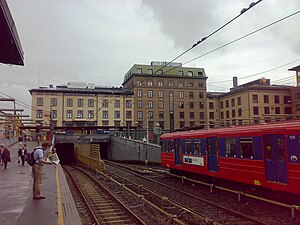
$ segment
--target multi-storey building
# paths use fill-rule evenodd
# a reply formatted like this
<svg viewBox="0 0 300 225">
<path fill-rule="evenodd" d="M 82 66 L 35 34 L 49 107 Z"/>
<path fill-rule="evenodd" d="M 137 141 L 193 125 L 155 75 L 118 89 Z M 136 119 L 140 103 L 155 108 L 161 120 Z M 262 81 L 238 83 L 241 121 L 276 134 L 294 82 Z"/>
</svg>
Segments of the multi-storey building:
<svg viewBox="0 0 300 225">
<path fill-rule="evenodd" d="M 292 111 L 295 117 L 299 119 L 300 117 L 300 65 L 297 66 L 290 69 L 288 70 L 291 71 L 295 71 L 296 73 L 296 87 L 293 87 L 291 91 L 291 99 L 293 104 L 292 105 Z"/>
<path fill-rule="evenodd" d="M 155 126 L 159 126 L 163 129 L 172 131 L 187 126 L 191 127 L 198 126 L 205 127 L 206 119 L 206 76 L 203 68 L 182 67 L 182 64 L 176 63 L 167 64 L 166 62 L 151 62 L 151 65 L 145 65 L 135 64 L 125 75 L 123 83 L 124 89 L 134 93 L 135 110 L 134 119 L 139 127 L 152 131 Z"/>
<path fill-rule="evenodd" d="M 286 86 L 270 85 L 270 80 L 263 78 L 239 86 L 235 86 L 227 93 L 208 93 L 209 99 L 208 103 L 214 101 L 214 103 L 219 110 L 213 115 L 216 119 L 215 122 L 215 126 L 225 126 L 249 124 L 290 119 L 293 118 L 292 112 L 291 95 L 291 86 Z"/>
<path fill-rule="evenodd" d="M 116 127 L 125 126 L 130 126 L 134 125 L 133 110 L 133 105 L 134 105 L 132 92 L 127 91 L 123 91 L 123 89 L 118 87 L 98 87 L 93 84 L 90 84 L 74 82 L 64 86 L 57 86 L 49 85 L 49 87 L 41 87 L 37 89 L 31 89 L 30 92 L 32 96 L 32 119 L 37 122 L 47 126 L 51 123 L 57 126 L 112 126 Z"/>
</svg>

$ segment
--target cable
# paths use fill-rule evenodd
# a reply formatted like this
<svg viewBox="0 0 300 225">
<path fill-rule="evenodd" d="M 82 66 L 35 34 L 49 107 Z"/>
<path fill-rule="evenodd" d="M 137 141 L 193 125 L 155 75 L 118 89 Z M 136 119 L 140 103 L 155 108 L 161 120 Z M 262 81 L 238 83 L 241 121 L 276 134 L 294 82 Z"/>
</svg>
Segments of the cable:
<svg viewBox="0 0 300 225">
<path fill-rule="evenodd" d="M 251 3 L 248 8 L 243 8 L 240 13 L 240 14 L 235 17 L 217 29 L 207 36 L 204 37 L 199 40 L 195 43 L 189 48 L 179 55 L 156 71 L 155 72 L 154 74 L 161 70 L 188 52 L 203 42 L 215 34 L 219 31 L 221 30 L 235 20 L 243 14 L 249 10 L 262 1 L 263 0 L 259 0 L 259 1 Z"/>
<path fill-rule="evenodd" d="M 181 64 L 183 65 L 187 64 L 197 59 L 201 58 L 227 46 L 232 44 L 236 42 L 254 34 L 269 27 L 278 23 L 295 15 L 299 13 L 300 11 L 300 10 L 299 10 L 295 12 L 278 20 L 260 28 L 245 35 L 231 41 L 225 44 L 210 51 L 192 59 L 187 61 Z M 169 70 L 165 71 L 165 73 L 169 72 L 175 69 L 180 67 L 181 66 L 177 66 Z"/>
</svg>

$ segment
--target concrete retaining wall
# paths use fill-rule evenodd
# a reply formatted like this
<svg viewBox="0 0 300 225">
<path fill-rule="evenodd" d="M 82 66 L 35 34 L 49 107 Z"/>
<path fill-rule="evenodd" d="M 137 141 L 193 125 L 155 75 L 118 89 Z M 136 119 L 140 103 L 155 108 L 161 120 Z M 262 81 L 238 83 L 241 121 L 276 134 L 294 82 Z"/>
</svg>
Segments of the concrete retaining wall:
<svg viewBox="0 0 300 225">
<path fill-rule="evenodd" d="M 161 150 L 159 145 L 152 144 L 150 143 L 147 145 L 146 143 L 139 141 L 126 138 L 122 138 L 118 136 L 111 136 L 111 152 L 110 157 L 112 160 L 119 161 L 143 161 L 143 163 L 146 159 L 148 162 L 157 163 L 161 163 Z"/>
</svg>

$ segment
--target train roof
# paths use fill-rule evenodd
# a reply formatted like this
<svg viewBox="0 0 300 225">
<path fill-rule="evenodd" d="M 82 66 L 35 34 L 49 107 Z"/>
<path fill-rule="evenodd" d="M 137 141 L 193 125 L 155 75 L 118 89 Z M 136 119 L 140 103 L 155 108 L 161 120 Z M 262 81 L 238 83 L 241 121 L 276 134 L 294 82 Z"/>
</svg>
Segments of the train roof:
<svg viewBox="0 0 300 225">
<path fill-rule="evenodd" d="M 240 126 L 234 126 L 218 128 L 204 129 L 199 130 L 179 131 L 170 133 L 166 133 L 161 136 L 162 139 L 167 139 L 180 137 L 183 138 L 188 138 L 196 135 L 199 138 L 203 137 L 224 136 L 231 136 L 237 133 L 243 135 L 253 135 L 254 132 L 258 134 L 259 133 L 270 133 L 276 131 L 276 132 L 293 131 L 298 131 L 300 135 L 300 120 L 287 120 L 289 121 L 272 122 L 264 124 L 256 124 Z"/>
</svg>

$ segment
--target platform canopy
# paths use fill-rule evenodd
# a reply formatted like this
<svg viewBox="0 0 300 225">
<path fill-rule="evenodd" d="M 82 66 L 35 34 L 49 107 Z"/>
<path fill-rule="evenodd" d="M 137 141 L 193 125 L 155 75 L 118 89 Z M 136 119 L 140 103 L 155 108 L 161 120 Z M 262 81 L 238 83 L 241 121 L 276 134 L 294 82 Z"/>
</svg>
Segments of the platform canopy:
<svg viewBox="0 0 300 225">
<path fill-rule="evenodd" d="M 0 55 L 0 63 L 16 65 L 24 65 L 24 53 L 22 49 L 21 43 L 18 36 L 16 27 L 9 9 L 6 0 L 0 0 Z"/>
</svg>

